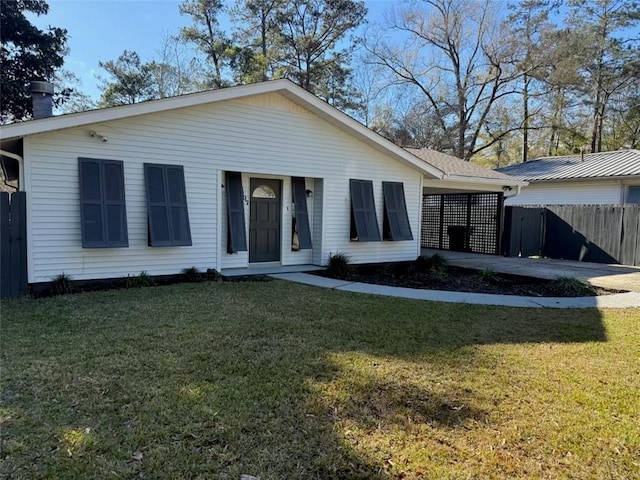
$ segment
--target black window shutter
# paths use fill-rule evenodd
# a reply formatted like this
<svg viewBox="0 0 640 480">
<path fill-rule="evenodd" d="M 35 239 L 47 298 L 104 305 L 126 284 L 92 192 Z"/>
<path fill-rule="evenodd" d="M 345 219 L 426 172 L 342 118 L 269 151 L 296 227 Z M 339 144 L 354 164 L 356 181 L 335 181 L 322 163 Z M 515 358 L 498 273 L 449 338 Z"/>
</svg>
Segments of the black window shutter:
<svg viewBox="0 0 640 480">
<path fill-rule="evenodd" d="M 192 245 L 185 186 L 184 171 L 182 166 L 166 166 L 166 174 L 169 210 L 169 216 L 171 223 L 172 241 L 172 245 L 179 246 L 188 246 Z"/>
<path fill-rule="evenodd" d="M 124 179 L 123 162 L 119 161 L 103 161 L 103 173 L 105 226 L 106 240 L 108 246 L 113 246 L 128 247 L 128 239 L 124 185 Z"/>
<path fill-rule="evenodd" d="M 128 247 L 128 242 L 124 180 L 123 161 L 79 158 L 80 195 L 81 211 L 81 225 L 82 247 L 87 248 Z"/>
<path fill-rule="evenodd" d="M 247 251 L 246 232 L 244 210 L 244 197 L 243 193 L 241 173 L 237 172 L 226 172 L 226 183 L 227 213 L 227 249 L 228 253 L 235 253 L 241 251 Z"/>
<path fill-rule="evenodd" d="M 183 167 L 174 165 L 144 164 L 147 201 L 149 241 L 149 246 L 190 246 L 192 243 L 189 223 Z"/>
<path fill-rule="evenodd" d="M 380 232 L 376 214 L 372 182 L 367 180 L 360 180 L 350 179 L 351 203 L 351 239 L 355 241 L 365 242 L 381 240 Z"/>
<path fill-rule="evenodd" d="M 384 205 L 383 234 L 385 240 L 401 241 L 406 240 L 413 240 L 405 199 L 403 183 L 399 182 L 382 182 L 383 189 Z"/>
<path fill-rule="evenodd" d="M 297 228 L 299 244 L 299 249 L 312 249 L 312 243 L 309 219 L 307 205 L 306 194 L 305 179 L 301 177 L 292 177 L 292 189 L 293 201 L 295 205 L 295 220 Z"/>
</svg>

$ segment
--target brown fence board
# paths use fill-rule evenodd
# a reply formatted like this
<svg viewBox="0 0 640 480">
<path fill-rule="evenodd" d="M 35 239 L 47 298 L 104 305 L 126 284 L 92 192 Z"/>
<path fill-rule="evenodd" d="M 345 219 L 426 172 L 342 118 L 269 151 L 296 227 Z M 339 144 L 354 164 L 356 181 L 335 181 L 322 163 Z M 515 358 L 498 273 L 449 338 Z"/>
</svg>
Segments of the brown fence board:
<svg viewBox="0 0 640 480">
<path fill-rule="evenodd" d="M 27 263 L 26 230 L 26 192 L 14 192 L 10 198 L 8 193 L 2 192 L 0 196 L 0 268 L 1 272 L 0 279 L 0 298 L 15 297 L 25 294 L 27 290 Z"/>
<path fill-rule="evenodd" d="M 10 296 L 11 292 L 11 275 L 10 220 L 10 214 L 9 193 L 5 192 L 0 192 L 0 298 L 5 298 Z"/>
<path fill-rule="evenodd" d="M 520 250 L 523 256 L 531 255 L 531 249 L 535 249 L 535 245 L 530 245 L 525 249 L 519 246 L 523 241 L 535 242 L 535 238 L 544 238 L 539 247 L 542 254 L 546 257 L 600 263 L 621 263 L 631 265 L 640 265 L 640 205 L 556 205 L 544 207 L 507 207 L 505 214 L 508 220 L 505 224 L 504 242 L 505 246 L 504 255 L 515 256 Z M 542 222 L 536 222 L 535 217 L 540 211 L 544 212 Z M 521 220 L 521 226 L 517 225 L 517 220 Z"/>
<path fill-rule="evenodd" d="M 628 265 L 640 265 L 640 205 L 633 205 L 625 208 L 622 218 L 622 232 L 620 246 L 620 263 Z"/>
</svg>

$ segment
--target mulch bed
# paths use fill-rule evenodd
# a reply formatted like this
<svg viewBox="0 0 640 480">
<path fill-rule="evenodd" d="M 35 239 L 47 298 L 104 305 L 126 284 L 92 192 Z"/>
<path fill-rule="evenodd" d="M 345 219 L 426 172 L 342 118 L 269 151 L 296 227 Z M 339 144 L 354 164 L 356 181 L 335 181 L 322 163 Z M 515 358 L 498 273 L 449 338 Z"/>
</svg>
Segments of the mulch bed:
<svg viewBox="0 0 640 480">
<path fill-rule="evenodd" d="M 493 273 L 483 276 L 480 271 L 456 267 L 447 267 L 445 272 L 421 272 L 411 263 L 405 264 L 354 266 L 354 272 L 340 278 L 348 281 L 420 289 L 442 290 L 464 292 L 541 297 L 572 297 L 577 295 L 566 293 L 555 281 L 551 280 L 500 273 Z M 620 291 L 594 287 L 596 295 L 609 295 Z M 320 276 L 331 277 L 326 271 L 313 272 Z"/>
</svg>

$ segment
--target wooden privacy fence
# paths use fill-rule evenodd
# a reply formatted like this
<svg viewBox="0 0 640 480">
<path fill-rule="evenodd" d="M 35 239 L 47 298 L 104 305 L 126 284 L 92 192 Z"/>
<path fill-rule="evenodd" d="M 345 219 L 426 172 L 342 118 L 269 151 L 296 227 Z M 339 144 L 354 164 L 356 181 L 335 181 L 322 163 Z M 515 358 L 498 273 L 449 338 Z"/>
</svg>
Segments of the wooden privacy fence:
<svg viewBox="0 0 640 480">
<path fill-rule="evenodd" d="M 629 265 L 640 265 L 640 205 L 557 205 L 542 207 L 505 207 L 502 253 L 507 256 L 524 256 L 541 255 L 547 257 L 601 263 L 619 263 Z"/>
<path fill-rule="evenodd" d="M 0 298 L 15 297 L 25 294 L 27 290 L 27 259 L 26 236 L 26 192 L 15 192 L 11 196 L 6 192 L 0 192 Z"/>
</svg>

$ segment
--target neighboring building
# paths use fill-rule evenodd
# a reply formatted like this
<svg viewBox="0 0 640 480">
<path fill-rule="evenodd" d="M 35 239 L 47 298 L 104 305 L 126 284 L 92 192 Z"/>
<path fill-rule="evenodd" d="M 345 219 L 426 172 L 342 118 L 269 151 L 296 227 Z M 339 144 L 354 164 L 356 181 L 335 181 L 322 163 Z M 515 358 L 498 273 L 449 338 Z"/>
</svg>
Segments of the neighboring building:
<svg viewBox="0 0 640 480">
<path fill-rule="evenodd" d="M 323 265 L 331 252 L 345 252 L 357 263 L 414 260 L 420 252 L 422 189 L 428 184 L 430 191 L 475 191 L 500 192 L 516 188 L 526 183 L 484 169 L 455 175 L 398 147 L 289 81 L 279 80 L 7 125 L 0 128 L 2 156 L 20 159 L 19 190 L 26 192 L 27 215 L 27 274 L 29 283 L 47 282 L 63 271 L 77 280 L 124 277 L 145 271 L 150 275 L 176 274 L 189 267 L 219 270 L 262 266 Z"/>
<path fill-rule="evenodd" d="M 529 182 L 528 186 L 523 188 L 519 195 L 505 200 L 505 205 L 567 205 L 640 203 L 640 150 L 621 150 L 617 151 L 590 154 L 540 158 L 527 162 L 497 169 L 497 171 Z"/>
</svg>

